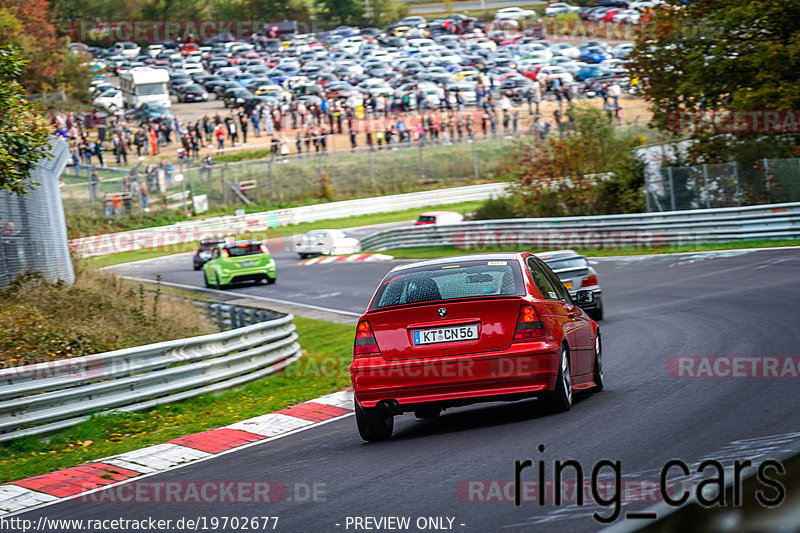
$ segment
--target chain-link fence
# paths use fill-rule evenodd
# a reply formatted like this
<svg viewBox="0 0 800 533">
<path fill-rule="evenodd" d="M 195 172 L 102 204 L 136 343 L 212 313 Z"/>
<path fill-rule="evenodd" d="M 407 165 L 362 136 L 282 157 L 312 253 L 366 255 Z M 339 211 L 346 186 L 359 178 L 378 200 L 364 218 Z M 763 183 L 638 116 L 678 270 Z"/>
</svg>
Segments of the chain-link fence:
<svg viewBox="0 0 800 533">
<path fill-rule="evenodd" d="M 74 273 L 68 248 L 64 215 L 59 188 L 59 178 L 69 157 L 66 142 L 57 139 L 51 146 L 52 158 L 41 161 L 31 173 L 31 180 L 39 184 L 32 192 L 22 195 L 0 190 L 0 288 L 4 287 L 24 272 L 39 272 L 50 281 L 64 280 L 69 283 L 74 282 Z"/>
<path fill-rule="evenodd" d="M 484 140 L 480 133 L 474 142 L 466 136 L 446 142 L 393 142 L 389 145 L 366 147 L 353 151 L 326 151 L 321 148 L 298 154 L 271 153 L 260 159 L 228 163 L 217 163 L 184 159 L 160 165 L 138 165 L 128 170 L 81 165 L 66 168 L 62 176 L 62 195 L 66 211 L 71 215 L 94 214 L 115 217 L 155 209 L 191 207 L 192 197 L 197 211 L 223 206 L 241 206 L 254 202 L 276 206 L 291 206 L 317 201 L 376 196 L 471 184 L 493 179 L 500 169 L 505 155 L 512 146 L 512 138 L 499 135 Z"/>
<path fill-rule="evenodd" d="M 705 164 L 681 167 L 662 167 L 659 179 L 649 179 L 646 186 L 647 211 L 662 211 L 740 206 L 800 201 L 800 159 L 763 159 L 758 161 L 748 162 L 733 162 L 717 164 Z"/>
</svg>

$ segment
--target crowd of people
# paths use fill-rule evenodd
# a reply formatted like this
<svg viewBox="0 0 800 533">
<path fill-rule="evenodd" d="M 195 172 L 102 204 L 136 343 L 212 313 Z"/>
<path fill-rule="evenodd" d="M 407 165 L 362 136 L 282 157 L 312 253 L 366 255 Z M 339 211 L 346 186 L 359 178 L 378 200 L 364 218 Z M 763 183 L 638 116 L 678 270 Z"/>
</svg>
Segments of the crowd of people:
<svg viewBox="0 0 800 533">
<path fill-rule="evenodd" d="M 552 121 L 540 113 L 543 90 L 537 81 L 525 90 L 510 90 L 496 97 L 493 92 L 479 84 L 476 90 L 476 109 L 465 109 L 463 101 L 443 93 L 438 106 L 431 106 L 427 97 L 420 91 L 412 104 L 406 92 L 399 99 L 386 95 L 369 96 L 360 107 L 345 98 L 325 98 L 318 103 L 286 99 L 275 105 L 263 103 L 253 107 L 241 107 L 222 113 L 207 114 L 196 120 L 182 120 L 176 116 L 170 120 L 151 119 L 140 125 L 122 115 L 104 115 L 100 113 L 63 113 L 52 116 L 54 129 L 70 142 L 76 171 L 82 166 L 107 168 L 112 157 L 116 167 L 127 166 L 145 156 L 160 156 L 165 148 L 175 146 L 177 159 L 201 159 L 204 149 L 217 150 L 248 145 L 249 140 L 266 136 L 273 155 L 328 151 L 329 135 L 342 135 L 348 137 L 350 149 L 355 149 L 360 141 L 377 149 L 387 146 L 418 141 L 456 142 L 473 136 L 478 127 L 484 137 L 496 136 L 501 128 L 504 136 L 537 133 L 539 137 L 553 125 L 562 133 L 562 120 L 576 95 L 571 88 L 562 87 L 556 78 L 546 87 L 557 107 Z M 580 91 L 600 96 L 609 115 L 621 121 L 619 99 L 622 91 L 616 83 L 588 82 Z M 523 132 L 520 123 L 525 115 L 535 118 Z M 90 133 L 96 127 L 96 136 Z"/>
</svg>

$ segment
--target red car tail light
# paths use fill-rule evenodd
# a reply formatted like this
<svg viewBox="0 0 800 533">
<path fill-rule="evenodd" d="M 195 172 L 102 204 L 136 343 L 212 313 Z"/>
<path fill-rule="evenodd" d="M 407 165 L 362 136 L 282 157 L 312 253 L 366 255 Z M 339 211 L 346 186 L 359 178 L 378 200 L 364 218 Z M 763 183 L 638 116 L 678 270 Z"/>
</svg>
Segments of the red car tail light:
<svg viewBox="0 0 800 533">
<path fill-rule="evenodd" d="M 598 284 L 597 276 L 595 275 L 591 275 L 583 279 L 581 286 L 584 287 L 596 285 Z"/>
<path fill-rule="evenodd" d="M 533 305 L 524 304 L 520 310 L 513 341 L 527 341 L 541 339 L 546 336 L 546 332 L 537 311 Z"/>
<path fill-rule="evenodd" d="M 363 320 L 358 323 L 354 345 L 354 349 L 353 353 L 354 357 L 371 354 L 378 354 L 380 353 L 371 327 L 368 321 Z"/>
</svg>

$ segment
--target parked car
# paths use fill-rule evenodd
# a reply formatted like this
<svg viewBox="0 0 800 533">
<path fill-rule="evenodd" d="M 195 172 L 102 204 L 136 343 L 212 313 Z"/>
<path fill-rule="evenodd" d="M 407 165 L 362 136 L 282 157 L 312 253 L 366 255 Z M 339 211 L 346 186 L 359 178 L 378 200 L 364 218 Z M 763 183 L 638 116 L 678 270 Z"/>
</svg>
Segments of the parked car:
<svg viewBox="0 0 800 533">
<path fill-rule="evenodd" d="M 499 9 L 495 14 L 495 19 L 499 20 L 502 19 L 511 19 L 516 20 L 535 17 L 536 15 L 535 11 L 523 9 L 519 7 L 510 7 L 508 8 Z"/>
<path fill-rule="evenodd" d="M 271 256 L 266 245 L 259 241 L 249 240 L 237 241 L 233 238 L 227 238 L 224 242 L 219 244 L 212 250 L 211 257 L 202 267 L 204 279 L 206 287 L 213 287 L 218 289 L 236 282 L 251 281 L 258 283 L 263 281 L 269 284 L 274 284 L 276 280 L 276 268 L 274 260 Z"/>
<path fill-rule="evenodd" d="M 558 2 L 550 4 L 545 8 L 544 12 L 547 17 L 554 17 L 559 14 L 566 13 L 577 12 L 580 6 L 575 6 L 565 3 Z"/>
<path fill-rule="evenodd" d="M 224 103 L 224 107 L 237 107 L 243 105 L 254 96 L 251 92 L 241 87 L 229 89 L 224 93 L 222 98 Z"/>
<path fill-rule="evenodd" d="M 197 251 L 193 257 L 193 267 L 195 271 L 199 271 L 207 261 L 211 259 L 213 251 L 220 244 L 224 243 L 226 239 L 220 238 L 212 238 L 201 240 L 201 241 Z"/>
<path fill-rule="evenodd" d="M 578 290 L 591 290 L 594 294 L 594 301 L 590 304 L 581 306 L 593 320 L 599 321 L 603 319 L 602 289 L 599 284 L 596 270 L 589 265 L 587 258 L 572 250 L 558 250 L 535 254 L 550 267 L 569 291 L 574 299 Z"/>
<path fill-rule="evenodd" d="M 293 237 L 293 241 L 296 251 L 302 259 L 317 255 L 336 255 L 357 253 L 360 249 L 360 241 L 354 238 L 348 237 L 340 230 L 312 230 L 303 235 L 297 235 Z"/>
<path fill-rule="evenodd" d="M 108 112 L 112 113 L 123 108 L 123 100 L 121 91 L 117 89 L 113 88 L 107 90 L 95 97 L 92 101 L 93 105 L 103 109 Z"/>
<path fill-rule="evenodd" d="M 199 84 L 190 84 L 181 88 L 178 95 L 179 102 L 192 102 L 207 101 L 209 96 L 207 91 Z"/>
<path fill-rule="evenodd" d="M 148 123 L 151 121 L 159 122 L 163 120 L 170 121 L 174 119 L 174 116 L 168 108 L 160 104 L 144 103 L 134 110 L 132 112 L 135 118 L 141 123 Z"/>
<path fill-rule="evenodd" d="M 395 416 L 412 411 L 419 418 L 436 418 L 446 408 L 479 402 L 536 398 L 536 408 L 552 413 L 570 410 L 574 391 L 602 390 L 604 383 L 600 331 L 596 323 L 576 304 L 589 305 L 595 294 L 590 290 L 578 290 L 575 301 L 553 271 L 535 255 L 524 252 L 469 255 L 418 262 L 393 268 L 379 284 L 365 312 L 358 320 L 350 373 L 355 398 L 354 407 L 359 435 L 368 442 L 391 438 Z"/>
</svg>

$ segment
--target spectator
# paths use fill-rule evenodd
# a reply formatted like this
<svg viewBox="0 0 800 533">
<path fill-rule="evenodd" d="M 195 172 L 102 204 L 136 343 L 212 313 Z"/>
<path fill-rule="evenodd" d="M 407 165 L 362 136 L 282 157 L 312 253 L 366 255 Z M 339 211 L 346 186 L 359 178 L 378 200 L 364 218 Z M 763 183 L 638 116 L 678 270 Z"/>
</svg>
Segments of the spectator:
<svg viewBox="0 0 800 533">
<path fill-rule="evenodd" d="M 101 168 L 106 168 L 106 164 L 103 152 L 103 146 L 102 142 L 99 138 L 94 144 L 95 150 L 95 154 L 99 160 Z"/>
<path fill-rule="evenodd" d="M 220 124 L 215 125 L 215 134 L 217 141 L 217 146 L 218 150 L 222 150 L 224 148 L 224 144 L 225 134 L 223 126 Z"/>
<path fill-rule="evenodd" d="M 621 89 L 617 82 L 613 81 L 608 87 L 606 91 L 607 97 L 613 98 L 613 103 L 615 110 L 618 106 L 618 100 L 621 95 Z"/>
<path fill-rule="evenodd" d="M 101 179 L 98 174 L 96 169 L 93 169 L 91 174 L 89 178 L 89 182 L 90 202 L 93 206 L 95 201 L 98 187 L 99 183 Z"/>
<path fill-rule="evenodd" d="M 142 182 L 139 186 L 140 204 L 144 212 L 149 212 L 148 202 L 149 196 L 149 190 L 146 183 Z"/>
<path fill-rule="evenodd" d="M 158 135 L 155 129 L 151 127 L 149 133 L 151 148 L 151 155 L 156 156 L 158 153 Z"/>
<path fill-rule="evenodd" d="M 80 179 L 80 156 L 78 147 L 73 147 L 71 151 L 71 158 L 72 162 L 75 172 L 75 178 L 76 180 Z"/>
<path fill-rule="evenodd" d="M 111 197 L 112 204 L 113 206 L 113 210 L 115 218 L 119 219 L 122 214 L 122 209 L 123 201 L 122 194 L 113 194 Z"/>
<path fill-rule="evenodd" d="M 104 215 L 107 217 L 111 217 L 113 208 L 113 202 L 109 194 L 105 193 L 103 199 L 103 203 Z"/>
</svg>

